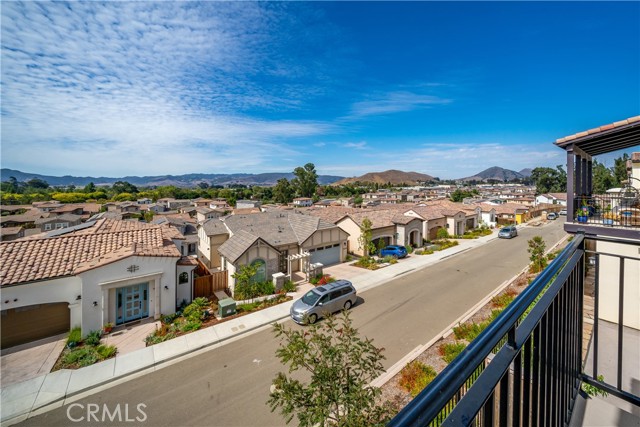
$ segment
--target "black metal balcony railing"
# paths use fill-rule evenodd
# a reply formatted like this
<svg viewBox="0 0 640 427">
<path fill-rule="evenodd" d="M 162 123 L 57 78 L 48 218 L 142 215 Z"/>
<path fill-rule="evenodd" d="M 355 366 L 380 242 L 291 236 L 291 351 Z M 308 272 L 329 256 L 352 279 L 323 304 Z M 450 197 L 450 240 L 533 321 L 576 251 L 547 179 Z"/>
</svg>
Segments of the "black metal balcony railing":
<svg viewBox="0 0 640 427">
<path fill-rule="evenodd" d="M 583 374 L 582 350 L 585 265 L 585 236 L 579 233 L 562 252 L 492 324 L 486 329 L 410 403 L 389 423 L 389 427 L 410 426 L 469 426 L 511 425 L 516 426 L 565 425 L 569 422 L 574 403 L 582 380 L 596 385 L 596 380 Z M 623 391 L 619 378 L 617 386 L 606 384 L 603 388 L 615 395 L 638 405 L 640 400 L 636 395 Z M 622 359 L 619 355 L 618 377 L 622 369 Z M 619 354 L 622 352 L 622 335 L 619 339 Z M 619 285 L 622 291 L 624 278 L 622 274 Z M 627 257 L 619 256 L 621 265 Z M 597 367 L 593 371 L 597 377 Z"/>
<path fill-rule="evenodd" d="M 573 198 L 574 216 L 573 221 L 577 223 L 616 227 L 633 228 L 640 228 L 640 199 L 636 192 L 628 191 L 629 192 L 577 197 Z"/>
</svg>

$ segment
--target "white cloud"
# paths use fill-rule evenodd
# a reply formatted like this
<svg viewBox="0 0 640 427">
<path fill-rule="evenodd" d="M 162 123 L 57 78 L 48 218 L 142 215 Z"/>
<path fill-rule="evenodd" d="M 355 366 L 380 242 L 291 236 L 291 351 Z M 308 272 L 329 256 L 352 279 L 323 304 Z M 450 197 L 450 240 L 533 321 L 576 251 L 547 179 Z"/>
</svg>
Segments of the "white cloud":
<svg viewBox="0 0 640 427">
<path fill-rule="evenodd" d="M 249 109 L 287 109 L 300 103 L 302 90 L 290 85 L 260 86 L 254 76 L 282 75 L 286 65 L 273 60 L 271 51 L 278 22 L 273 10 L 258 3 L 114 2 L 99 5 L 95 3 L 11 2 L 2 6 L 2 162 L 33 171 L 52 170 L 53 165 L 69 173 L 119 173 L 134 174 L 248 169 L 275 161 L 281 156 L 296 154 L 289 141 L 330 131 L 333 126 L 315 121 L 271 120 L 252 118 L 242 112 Z"/>
<path fill-rule="evenodd" d="M 360 150 L 363 150 L 367 148 L 367 144 L 366 141 L 362 141 L 358 142 L 349 142 L 342 145 L 344 148 L 348 148 Z"/>
<path fill-rule="evenodd" d="M 392 91 L 374 96 L 370 99 L 354 103 L 351 109 L 351 117 L 359 117 L 375 115 L 380 115 L 411 111 L 416 109 L 427 108 L 436 105 L 449 104 L 451 100 L 428 94 L 422 94 L 409 91 Z"/>
</svg>

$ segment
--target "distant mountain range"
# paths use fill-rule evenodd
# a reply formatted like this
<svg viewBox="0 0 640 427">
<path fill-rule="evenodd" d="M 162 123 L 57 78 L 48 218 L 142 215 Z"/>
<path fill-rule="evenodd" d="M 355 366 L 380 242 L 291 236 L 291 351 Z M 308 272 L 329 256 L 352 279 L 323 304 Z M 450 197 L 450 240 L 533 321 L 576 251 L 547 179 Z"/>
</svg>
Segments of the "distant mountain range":
<svg viewBox="0 0 640 427">
<path fill-rule="evenodd" d="M 487 169 L 475 175 L 459 179 L 463 181 L 484 181 L 493 180 L 505 182 L 513 181 L 517 179 L 522 179 L 531 176 L 531 169 L 524 169 L 519 172 L 495 166 Z"/>
<path fill-rule="evenodd" d="M 407 172 L 396 170 L 389 170 L 382 172 L 373 172 L 365 174 L 359 177 L 345 178 L 339 181 L 333 183 L 333 185 L 342 185 L 360 182 L 363 182 L 383 184 L 389 183 L 396 185 L 403 184 L 414 185 L 435 180 L 432 176 L 415 172 Z"/>
<path fill-rule="evenodd" d="M 231 174 L 200 174 L 196 173 L 181 175 L 142 176 L 128 176 L 116 178 L 106 177 L 78 177 L 66 175 L 61 177 L 22 172 L 17 170 L 2 168 L 0 172 L 1 180 L 6 181 L 12 176 L 23 182 L 35 178 L 43 180 L 53 186 L 84 186 L 92 182 L 97 186 L 102 185 L 111 185 L 117 181 L 125 181 L 137 186 L 147 187 L 154 186 L 166 186 L 171 185 L 179 187 L 196 187 L 200 182 L 205 182 L 210 185 L 230 185 L 234 184 L 268 186 L 275 185 L 279 179 L 286 178 L 290 180 L 294 177 L 293 173 Z M 318 175 L 318 184 L 327 185 L 343 179 L 342 176 Z"/>
</svg>

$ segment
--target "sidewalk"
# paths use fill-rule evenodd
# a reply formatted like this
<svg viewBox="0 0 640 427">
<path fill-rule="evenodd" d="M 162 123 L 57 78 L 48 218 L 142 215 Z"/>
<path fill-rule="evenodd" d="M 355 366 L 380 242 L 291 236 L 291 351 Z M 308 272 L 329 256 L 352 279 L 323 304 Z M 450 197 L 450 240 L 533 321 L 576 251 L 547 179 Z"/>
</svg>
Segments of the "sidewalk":
<svg viewBox="0 0 640 427">
<path fill-rule="evenodd" d="M 114 358 L 77 370 L 62 370 L 39 376 L 26 381 L 10 385 L 2 389 L 0 399 L 2 411 L 0 420 L 2 427 L 15 424 L 33 415 L 63 406 L 69 398 L 88 393 L 93 389 L 112 383 L 124 381 L 137 374 L 139 375 L 159 369 L 180 358 L 196 356 L 198 351 L 222 344 L 234 338 L 288 317 L 290 308 L 294 301 L 310 289 L 311 285 L 300 285 L 293 300 L 259 311 L 223 322 L 215 325 L 159 344 L 118 355 Z M 482 245 L 497 238 L 497 228 L 491 235 L 472 240 L 459 240 L 459 245 L 430 255 L 411 255 L 395 264 L 373 271 L 360 268 L 345 263 L 325 268 L 324 272 L 338 278 L 351 280 L 358 293 L 381 285 L 394 277 L 432 265 L 444 259 Z"/>
</svg>

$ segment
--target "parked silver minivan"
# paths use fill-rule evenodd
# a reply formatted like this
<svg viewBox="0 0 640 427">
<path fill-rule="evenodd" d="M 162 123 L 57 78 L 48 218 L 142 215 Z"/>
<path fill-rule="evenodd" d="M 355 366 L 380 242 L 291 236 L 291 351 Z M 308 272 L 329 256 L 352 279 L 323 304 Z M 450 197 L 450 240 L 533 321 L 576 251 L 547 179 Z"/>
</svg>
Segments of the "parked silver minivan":
<svg viewBox="0 0 640 427">
<path fill-rule="evenodd" d="M 294 302 L 290 310 L 291 317 L 297 324 L 313 324 L 320 318 L 343 309 L 348 309 L 355 305 L 357 298 L 356 291 L 351 282 L 346 280 L 337 280 L 337 281 L 316 287 L 308 292 L 301 298 Z"/>
</svg>

